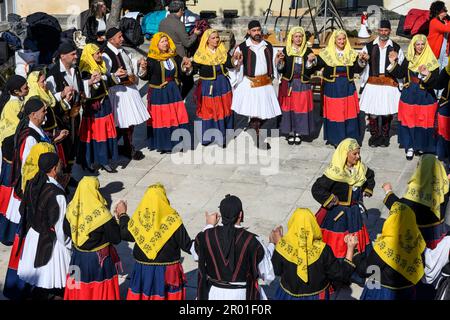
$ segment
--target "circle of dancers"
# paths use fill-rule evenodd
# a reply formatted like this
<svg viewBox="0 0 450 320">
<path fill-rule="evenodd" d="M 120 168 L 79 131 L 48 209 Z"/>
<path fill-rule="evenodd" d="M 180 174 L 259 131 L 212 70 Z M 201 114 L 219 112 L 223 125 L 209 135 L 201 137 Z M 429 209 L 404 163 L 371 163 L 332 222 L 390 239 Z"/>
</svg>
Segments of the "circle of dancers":
<svg viewBox="0 0 450 320">
<path fill-rule="evenodd" d="M 248 26 L 248 38 L 231 52 L 226 49 L 217 30 L 208 29 L 201 38 L 199 47 L 192 59 L 178 55 L 175 43 L 168 33 L 158 32 L 151 39 L 148 57 L 134 61 L 123 47 L 123 35 L 117 27 L 105 30 L 103 46 L 89 42 L 81 52 L 70 42 L 61 43 L 53 65 L 33 69 L 26 79 L 17 75 L 10 76 L 0 98 L 0 140 L 2 157 L 0 183 L 0 242 L 12 248 L 2 294 L 9 299 L 120 300 L 118 275 L 121 271 L 121 260 L 115 248 L 121 241 L 134 243 L 133 256 L 135 262 L 126 298 L 130 300 L 186 300 L 186 279 L 181 260 L 181 250 L 190 255 L 198 265 L 197 299 L 259 300 L 268 298 L 260 282 L 271 283 L 277 277 L 281 278 L 274 299 L 299 300 L 330 299 L 342 288 L 353 282 L 364 287 L 361 300 L 432 299 L 449 293 L 436 292 L 436 283 L 441 282 L 449 265 L 450 242 L 445 223 L 445 214 L 449 196 L 450 119 L 448 106 L 450 66 L 441 64 L 441 49 L 423 35 L 414 35 L 405 53 L 390 37 L 391 24 L 385 19 L 379 25 L 377 38 L 366 45 L 359 53 L 353 49 L 345 30 L 335 30 L 324 49 L 316 56 L 308 46 L 305 29 L 294 26 L 288 34 L 285 48 L 277 50 L 264 39 L 259 21 L 251 21 Z M 202 124 L 202 144 L 226 147 L 230 137 L 226 131 L 235 128 L 235 116 L 246 117 L 257 148 L 271 149 L 261 131 L 268 120 L 280 117 L 279 130 L 292 148 L 315 131 L 312 76 L 319 71 L 322 79 L 324 140 L 335 148 L 330 164 L 312 186 L 311 192 L 318 205 L 314 212 L 306 208 L 297 208 L 292 214 L 285 229 L 275 225 L 267 242 L 243 226 L 245 214 L 242 201 L 235 195 L 226 195 L 219 205 L 219 212 L 205 214 L 205 227 L 192 239 L 183 223 L 182 214 L 172 207 L 163 185 L 158 183 L 148 187 L 134 213 L 129 215 L 126 200 L 121 200 L 110 209 L 101 191 L 98 178 L 86 175 L 78 182 L 70 176 L 76 162 L 84 171 L 117 173 L 115 164 L 120 154 L 135 162 L 145 157 L 133 144 L 134 127 L 146 122 L 149 147 L 162 153 L 171 153 L 178 142 L 171 139 L 172 133 L 189 126 L 189 118 L 180 88 L 181 78 L 198 74 L 199 80 L 195 89 L 196 113 Z M 375 192 L 375 173 L 361 159 L 360 109 L 368 115 L 369 147 L 389 147 L 392 116 L 398 114 L 398 142 L 408 161 L 419 155 L 418 166 L 408 182 L 404 196 L 397 196 L 391 183 L 385 182 L 381 187 L 389 214 L 376 240 L 370 239 L 366 225 L 364 199 Z M 143 103 L 137 86 L 139 79 L 148 82 L 147 106 Z M 361 74 L 363 89 L 359 98 L 355 83 L 355 74 Z M 214 128 L 222 134 L 210 139 L 205 132 Z M 68 185 L 77 188 L 72 198 L 67 197 Z M 277 95 L 273 86 L 274 78 L 281 79 Z M 447 11 L 444 5 L 434 19 L 441 19 L 439 13 Z M 373 278 L 373 268 L 378 270 L 378 278 Z"/>
</svg>

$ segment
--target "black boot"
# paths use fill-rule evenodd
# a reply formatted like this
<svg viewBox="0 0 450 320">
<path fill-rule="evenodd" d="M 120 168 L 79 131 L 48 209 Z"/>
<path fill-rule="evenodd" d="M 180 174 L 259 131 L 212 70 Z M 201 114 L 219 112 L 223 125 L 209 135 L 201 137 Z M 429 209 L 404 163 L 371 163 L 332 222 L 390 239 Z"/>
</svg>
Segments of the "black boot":
<svg viewBox="0 0 450 320">
<path fill-rule="evenodd" d="M 370 147 L 375 147 L 379 146 L 380 134 L 380 132 L 378 126 L 378 118 L 373 116 L 369 116 L 369 131 L 371 135 L 371 136 L 369 139 L 368 143 Z"/>
<path fill-rule="evenodd" d="M 382 138 L 380 144 L 381 147 L 388 147 L 390 143 L 390 134 L 389 136 L 391 126 L 392 118 L 393 118 L 392 115 L 387 115 L 389 116 L 382 116 L 382 120 L 381 133 Z"/>
</svg>

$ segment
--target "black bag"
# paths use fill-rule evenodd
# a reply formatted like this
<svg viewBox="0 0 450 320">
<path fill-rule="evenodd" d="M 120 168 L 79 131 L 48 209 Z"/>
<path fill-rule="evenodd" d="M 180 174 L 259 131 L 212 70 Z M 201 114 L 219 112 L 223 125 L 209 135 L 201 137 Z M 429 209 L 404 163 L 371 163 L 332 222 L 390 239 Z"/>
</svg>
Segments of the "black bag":
<svg viewBox="0 0 450 320">
<path fill-rule="evenodd" d="M 124 46 L 134 47 L 138 47 L 144 43 L 144 37 L 140 23 L 136 19 L 130 18 L 122 18 L 120 21 L 119 28 L 122 32 L 124 40 Z"/>
</svg>

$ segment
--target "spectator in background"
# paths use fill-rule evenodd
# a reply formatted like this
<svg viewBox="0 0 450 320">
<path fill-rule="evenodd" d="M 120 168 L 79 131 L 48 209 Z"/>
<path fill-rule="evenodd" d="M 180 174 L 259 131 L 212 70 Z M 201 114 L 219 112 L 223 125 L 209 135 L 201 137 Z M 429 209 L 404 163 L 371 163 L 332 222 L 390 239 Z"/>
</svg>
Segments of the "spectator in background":
<svg viewBox="0 0 450 320">
<path fill-rule="evenodd" d="M 185 7 L 185 2 L 180 0 L 174 0 L 169 5 L 168 9 L 170 13 L 164 20 L 162 20 L 159 26 L 159 31 L 168 34 L 176 46 L 176 51 L 179 56 L 183 58 L 187 56 L 186 49 L 192 46 L 196 43 L 197 38 L 202 32 L 196 28 L 190 37 L 187 33 L 184 25 L 180 18 L 184 15 Z M 192 88 L 194 84 L 193 75 L 181 75 L 182 89 L 182 98 L 184 99 Z"/>
<path fill-rule="evenodd" d="M 89 15 L 86 22 L 83 26 L 83 33 L 87 38 L 87 43 L 95 43 L 101 45 L 106 41 L 105 35 L 106 31 L 107 8 L 105 3 L 102 1 L 96 1 L 92 3 L 90 8 Z"/>
</svg>

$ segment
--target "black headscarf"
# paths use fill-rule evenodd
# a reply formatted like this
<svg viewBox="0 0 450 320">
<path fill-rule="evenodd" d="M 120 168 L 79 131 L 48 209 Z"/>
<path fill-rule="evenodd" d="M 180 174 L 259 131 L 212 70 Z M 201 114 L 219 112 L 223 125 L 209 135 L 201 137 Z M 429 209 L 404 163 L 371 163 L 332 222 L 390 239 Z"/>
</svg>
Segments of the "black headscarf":
<svg viewBox="0 0 450 320">
<path fill-rule="evenodd" d="M 261 28 L 261 26 L 260 22 L 256 20 L 253 20 L 249 22 L 248 26 L 248 30 L 250 30 L 257 27 Z"/>
<path fill-rule="evenodd" d="M 6 104 L 9 100 L 13 91 L 18 90 L 20 90 L 22 86 L 26 84 L 27 82 L 25 78 L 19 75 L 12 75 L 8 80 L 6 83 L 5 87 L 3 88 L 2 93 L 0 97 L 0 116 L 1 114 L 3 109 Z"/>
<path fill-rule="evenodd" d="M 224 256 L 229 262 L 232 269 L 234 269 L 235 255 L 235 237 L 236 231 L 235 224 L 239 217 L 240 212 L 242 212 L 242 204 L 241 200 L 237 196 L 227 194 L 220 204 L 220 211 L 222 219 L 223 231 L 221 245 Z"/>
<path fill-rule="evenodd" d="M 114 37 L 117 33 L 121 32 L 120 29 L 119 29 L 115 27 L 112 27 L 106 31 L 105 36 L 107 40 L 109 40 Z"/>
<path fill-rule="evenodd" d="M 51 225 L 53 225 L 54 221 L 48 221 L 49 219 L 41 215 L 38 209 L 40 202 L 44 202 L 47 203 L 49 201 L 43 201 L 43 190 L 48 180 L 48 173 L 59 163 L 59 158 L 57 154 L 53 152 L 48 152 L 40 155 L 38 162 L 39 171 L 27 184 L 24 194 L 24 197 L 19 209 L 22 218 L 22 222 L 25 227 L 20 236 L 21 242 L 31 226 L 40 234 L 38 244 L 38 251 L 36 254 L 35 262 L 34 264 L 36 268 L 45 265 L 50 260 L 49 251 L 47 246 L 52 246 L 55 233 L 50 230 Z M 47 208 L 46 212 L 50 217 L 55 208 Z"/>
</svg>

